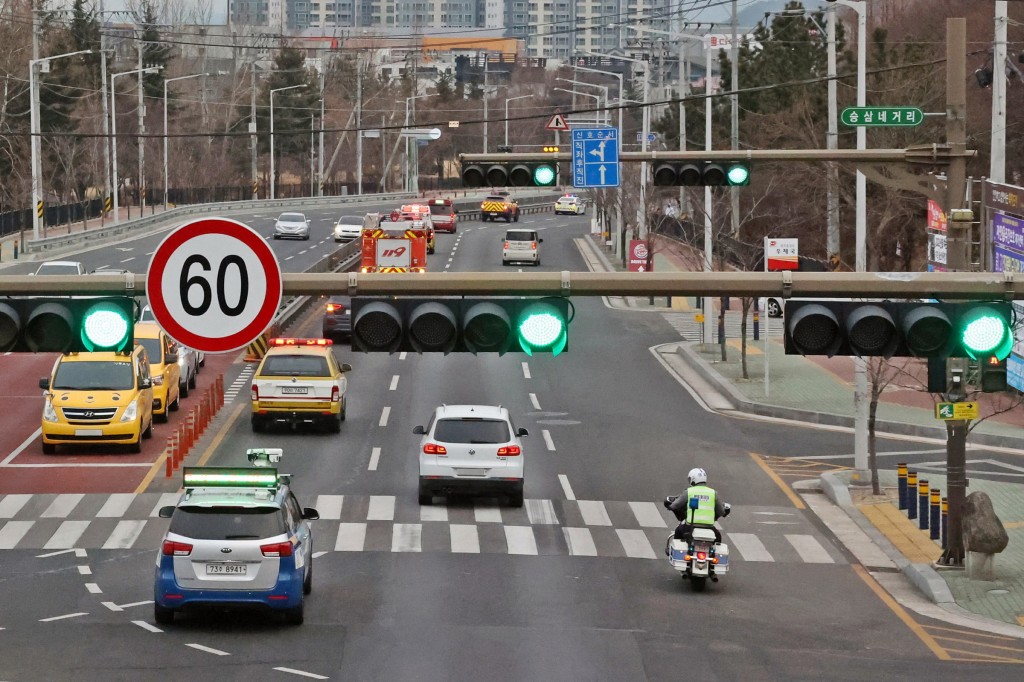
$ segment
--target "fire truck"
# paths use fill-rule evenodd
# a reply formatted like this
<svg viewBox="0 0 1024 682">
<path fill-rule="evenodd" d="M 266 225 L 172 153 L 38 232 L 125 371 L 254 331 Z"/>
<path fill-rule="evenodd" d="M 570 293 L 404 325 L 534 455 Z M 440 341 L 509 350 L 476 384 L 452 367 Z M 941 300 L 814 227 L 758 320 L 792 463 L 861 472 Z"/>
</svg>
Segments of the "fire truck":
<svg viewBox="0 0 1024 682">
<path fill-rule="evenodd" d="M 361 241 L 361 273 L 425 272 L 427 263 L 427 230 L 415 221 L 403 219 L 399 211 L 388 214 L 368 214 Z"/>
</svg>

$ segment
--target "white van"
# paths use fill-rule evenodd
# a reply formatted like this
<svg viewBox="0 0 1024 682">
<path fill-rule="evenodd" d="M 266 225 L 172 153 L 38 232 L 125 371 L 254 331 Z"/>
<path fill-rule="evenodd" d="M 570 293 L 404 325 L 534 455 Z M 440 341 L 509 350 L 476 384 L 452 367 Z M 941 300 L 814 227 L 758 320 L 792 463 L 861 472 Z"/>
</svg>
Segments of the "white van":
<svg viewBox="0 0 1024 682">
<path fill-rule="evenodd" d="M 503 244 L 502 265 L 507 265 L 512 262 L 529 262 L 538 267 L 541 262 L 540 245 L 543 241 L 535 230 L 523 229 L 508 229 L 505 234 Z"/>
</svg>

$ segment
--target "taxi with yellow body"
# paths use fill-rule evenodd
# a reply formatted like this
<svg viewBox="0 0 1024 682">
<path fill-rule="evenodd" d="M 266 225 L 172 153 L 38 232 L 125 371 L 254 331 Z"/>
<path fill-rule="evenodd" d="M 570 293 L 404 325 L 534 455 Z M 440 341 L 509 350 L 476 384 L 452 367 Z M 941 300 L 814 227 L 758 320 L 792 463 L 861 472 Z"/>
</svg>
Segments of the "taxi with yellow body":
<svg viewBox="0 0 1024 682">
<path fill-rule="evenodd" d="M 140 322 L 135 324 L 135 343 L 144 346 L 150 361 L 150 371 L 153 387 L 153 415 L 159 421 L 164 422 L 168 421 L 170 411 L 178 411 L 180 403 L 180 375 L 181 369 L 178 363 L 178 345 L 156 323 Z"/>
</svg>

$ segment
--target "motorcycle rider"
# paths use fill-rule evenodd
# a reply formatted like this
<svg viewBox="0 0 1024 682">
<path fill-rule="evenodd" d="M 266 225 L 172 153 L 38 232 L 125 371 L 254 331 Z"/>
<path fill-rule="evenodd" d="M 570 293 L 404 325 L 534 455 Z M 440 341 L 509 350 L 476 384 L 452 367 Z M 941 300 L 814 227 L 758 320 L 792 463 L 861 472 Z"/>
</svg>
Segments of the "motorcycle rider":
<svg viewBox="0 0 1024 682">
<path fill-rule="evenodd" d="M 672 537 L 689 543 L 692 537 L 693 526 L 700 526 L 710 528 L 716 536 L 716 543 L 721 543 L 722 537 L 720 531 L 714 524 L 717 519 L 728 515 L 731 509 L 729 505 L 718 499 L 716 491 L 707 485 L 707 472 L 699 467 L 690 470 L 687 475 L 689 486 L 684 495 L 672 496 L 665 499 L 664 505 L 674 513 L 679 523 Z"/>
</svg>

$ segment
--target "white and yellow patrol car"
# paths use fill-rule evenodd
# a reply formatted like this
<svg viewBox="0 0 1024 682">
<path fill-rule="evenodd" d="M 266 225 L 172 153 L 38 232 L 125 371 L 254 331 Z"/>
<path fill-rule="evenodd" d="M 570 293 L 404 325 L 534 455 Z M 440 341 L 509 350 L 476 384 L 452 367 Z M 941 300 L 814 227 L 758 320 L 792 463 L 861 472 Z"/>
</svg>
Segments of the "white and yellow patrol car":
<svg viewBox="0 0 1024 682">
<path fill-rule="evenodd" d="M 257 368 L 251 384 L 251 424 L 254 432 L 259 432 L 274 424 L 285 424 L 294 428 L 301 424 L 319 425 L 334 433 L 340 432 L 341 423 L 346 418 L 347 378 L 344 373 L 352 371 L 350 364 L 338 362 L 333 353 L 333 340 L 318 338 L 271 338 L 267 352 Z"/>
</svg>

